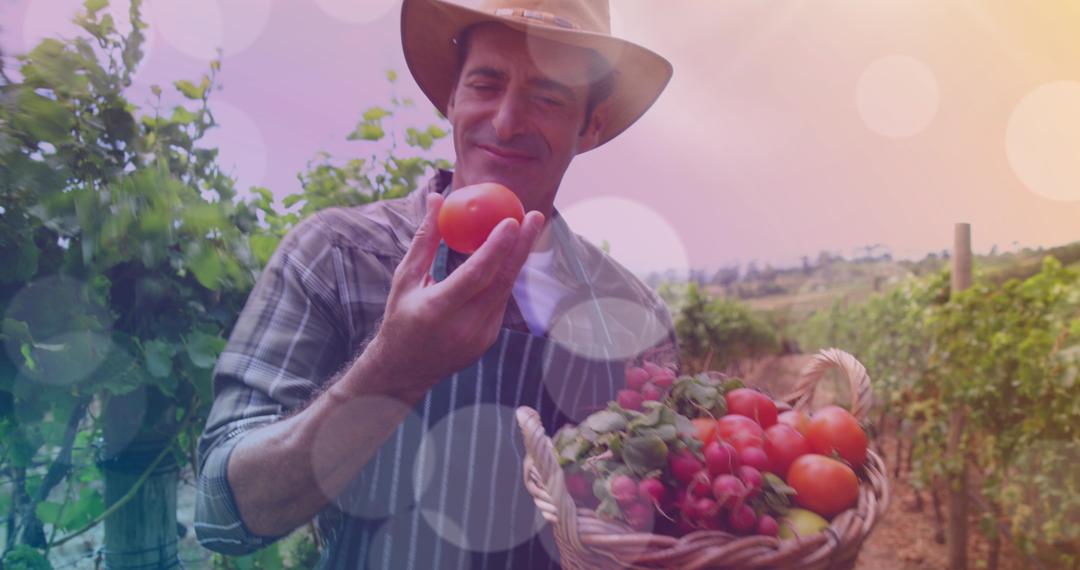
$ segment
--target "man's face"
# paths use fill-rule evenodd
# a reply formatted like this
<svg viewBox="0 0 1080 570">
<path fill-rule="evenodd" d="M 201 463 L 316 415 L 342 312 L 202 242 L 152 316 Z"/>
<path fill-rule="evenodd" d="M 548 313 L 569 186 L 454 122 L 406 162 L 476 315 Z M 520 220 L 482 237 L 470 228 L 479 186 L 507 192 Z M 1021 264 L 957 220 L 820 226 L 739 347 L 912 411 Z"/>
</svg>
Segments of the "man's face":
<svg viewBox="0 0 1080 570">
<path fill-rule="evenodd" d="M 564 172 L 575 155 L 595 146 L 604 110 L 600 106 L 582 135 L 589 89 L 586 50 L 535 38 L 528 40 L 521 33 L 499 25 L 481 25 L 472 31 L 467 57 L 448 105 L 447 116 L 452 125 L 457 158 L 454 188 L 482 182 L 498 182 L 508 187 L 518 195 L 527 209 L 537 209 L 547 214 Z"/>
</svg>

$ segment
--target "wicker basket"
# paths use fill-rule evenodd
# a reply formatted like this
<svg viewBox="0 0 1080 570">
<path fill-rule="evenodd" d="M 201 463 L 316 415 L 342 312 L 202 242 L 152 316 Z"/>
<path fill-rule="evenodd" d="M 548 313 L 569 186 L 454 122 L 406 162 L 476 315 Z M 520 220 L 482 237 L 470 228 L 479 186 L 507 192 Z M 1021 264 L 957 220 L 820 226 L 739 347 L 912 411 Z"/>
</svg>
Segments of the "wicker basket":
<svg viewBox="0 0 1080 570">
<path fill-rule="evenodd" d="M 880 456 L 871 450 L 860 476 L 860 490 L 857 505 L 833 518 L 827 531 L 812 536 L 786 540 L 761 536 L 743 537 L 720 531 L 696 531 L 679 538 L 635 531 L 620 522 L 599 519 L 592 510 L 577 507 L 567 491 L 562 471 L 555 456 L 552 441 L 546 434 L 538 414 L 530 408 L 522 407 L 516 412 L 527 450 L 524 466 L 525 484 L 543 517 L 552 524 L 563 567 L 572 570 L 593 570 L 622 568 L 643 569 L 852 569 L 860 548 L 887 508 L 889 500 L 887 470 Z M 835 366 L 845 373 L 850 383 L 853 402 L 851 411 L 860 421 L 865 420 L 872 403 L 870 381 L 865 369 L 852 355 L 837 349 L 826 349 L 817 354 L 802 372 L 795 390 L 783 401 L 798 409 L 807 409 L 817 384 L 827 370 Z"/>
</svg>

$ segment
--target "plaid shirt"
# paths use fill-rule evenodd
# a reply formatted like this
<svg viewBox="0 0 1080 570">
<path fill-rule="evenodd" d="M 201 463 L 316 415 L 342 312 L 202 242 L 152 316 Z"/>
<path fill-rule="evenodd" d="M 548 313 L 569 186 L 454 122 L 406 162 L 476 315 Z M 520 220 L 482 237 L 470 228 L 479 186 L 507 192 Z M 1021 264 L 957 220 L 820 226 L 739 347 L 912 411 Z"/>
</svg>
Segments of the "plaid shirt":
<svg viewBox="0 0 1080 570">
<path fill-rule="evenodd" d="M 453 173 L 440 170 L 423 189 L 400 199 L 377 202 L 358 207 L 322 210 L 301 223 L 282 241 L 252 291 L 214 370 L 215 400 L 198 447 L 200 467 L 195 527 L 201 545 L 228 554 L 246 554 L 281 537 L 260 537 L 249 531 L 240 516 L 226 476 L 229 456 L 245 432 L 280 419 L 303 407 L 348 363 L 364 350 L 382 317 L 395 267 L 401 262 L 424 215 L 427 192 L 447 193 Z M 628 347 L 626 358 L 642 356 L 659 363 L 677 367 L 677 347 L 671 319 L 664 303 L 651 289 L 593 245 L 574 235 L 571 244 L 557 244 L 552 274 L 575 290 L 557 306 L 548 337 L 569 345 L 588 346 L 596 338 L 592 320 L 575 310 L 593 297 L 600 298 L 615 346 Z M 527 324 L 512 296 L 504 314 L 503 327 L 529 333 Z M 580 282 L 561 247 L 574 247 L 592 286 Z M 447 264 L 450 272 L 466 258 L 451 251 Z M 649 347 L 635 347 L 646 330 L 656 343 Z M 550 223 L 564 223 L 557 215 Z"/>
</svg>

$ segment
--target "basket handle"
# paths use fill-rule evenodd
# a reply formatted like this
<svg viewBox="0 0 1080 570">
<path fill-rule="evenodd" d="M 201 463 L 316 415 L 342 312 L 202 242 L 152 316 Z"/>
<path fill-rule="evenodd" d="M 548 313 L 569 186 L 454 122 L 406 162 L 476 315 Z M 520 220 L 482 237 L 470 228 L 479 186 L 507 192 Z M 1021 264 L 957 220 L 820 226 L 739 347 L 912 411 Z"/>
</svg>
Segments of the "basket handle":
<svg viewBox="0 0 1080 570">
<path fill-rule="evenodd" d="M 547 435 L 540 417 L 537 411 L 527 406 L 522 406 L 516 409 L 516 417 L 523 436 L 526 453 L 543 481 L 544 487 L 557 511 L 558 519 L 563 524 L 555 525 L 554 530 L 566 541 L 582 552 L 585 548 L 580 542 L 577 523 L 577 508 L 566 487 L 563 470 L 558 463 L 552 439 Z"/>
<path fill-rule="evenodd" d="M 865 421 L 873 404 L 873 394 L 868 374 L 864 366 L 852 354 L 836 348 L 828 348 L 820 350 L 801 372 L 795 389 L 783 399 L 791 403 L 794 408 L 805 411 L 808 407 L 820 380 L 828 370 L 834 367 L 841 369 L 848 379 L 852 398 L 851 412 L 860 422 Z"/>
</svg>

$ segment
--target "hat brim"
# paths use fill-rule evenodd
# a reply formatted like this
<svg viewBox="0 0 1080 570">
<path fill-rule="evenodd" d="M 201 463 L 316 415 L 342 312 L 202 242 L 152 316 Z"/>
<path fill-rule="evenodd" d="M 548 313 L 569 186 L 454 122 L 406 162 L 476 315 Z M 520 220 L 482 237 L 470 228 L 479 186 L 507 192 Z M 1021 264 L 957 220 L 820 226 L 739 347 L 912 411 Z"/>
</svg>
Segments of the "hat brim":
<svg viewBox="0 0 1080 570">
<path fill-rule="evenodd" d="M 465 27 L 484 22 L 496 22 L 533 36 L 595 50 L 607 59 L 616 73 L 616 84 L 610 98 L 610 111 L 595 148 L 609 141 L 632 125 L 654 104 L 672 77 L 673 67 L 665 58 L 639 45 L 609 35 L 563 28 L 502 17 L 440 0 L 402 0 L 401 35 L 406 64 L 419 87 L 439 111 L 445 115 L 457 64 L 457 53 L 453 40 Z"/>
</svg>

